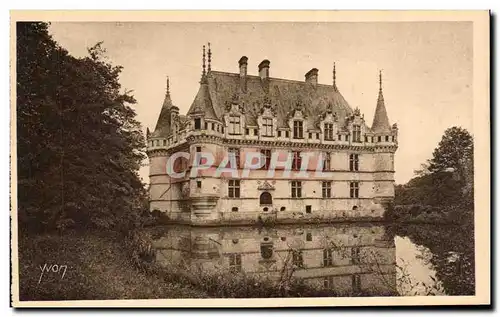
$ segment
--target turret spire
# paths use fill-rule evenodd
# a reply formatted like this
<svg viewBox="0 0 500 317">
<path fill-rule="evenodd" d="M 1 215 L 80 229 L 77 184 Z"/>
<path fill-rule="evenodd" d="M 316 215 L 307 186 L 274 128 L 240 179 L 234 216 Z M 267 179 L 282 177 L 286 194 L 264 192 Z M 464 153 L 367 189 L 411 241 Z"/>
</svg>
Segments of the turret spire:
<svg viewBox="0 0 500 317">
<path fill-rule="evenodd" d="M 391 129 L 385 105 L 382 88 L 382 72 L 380 69 L 379 74 L 379 90 L 378 99 L 372 126 L 372 132 L 389 132 Z"/>
<path fill-rule="evenodd" d="M 166 96 L 170 96 L 170 92 L 169 81 L 169 77 L 167 76 L 166 92 Z"/>
<path fill-rule="evenodd" d="M 202 78 L 204 78 L 206 74 L 206 60 L 205 56 L 206 58 L 205 51 L 205 45 L 203 45 L 203 49 L 202 66 Z"/>
<path fill-rule="evenodd" d="M 336 85 L 336 64 L 334 61 L 333 66 L 333 86 L 335 91 L 339 90 L 338 89 Z"/>
<path fill-rule="evenodd" d="M 382 70 L 379 70 L 379 91 L 382 92 Z"/>
<path fill-rule="evenodd" d="M 212 72 L 211 71 L 211 54 L 212 56 L 210 42 L 208 42 L 208 73 Z"/>
</svg>

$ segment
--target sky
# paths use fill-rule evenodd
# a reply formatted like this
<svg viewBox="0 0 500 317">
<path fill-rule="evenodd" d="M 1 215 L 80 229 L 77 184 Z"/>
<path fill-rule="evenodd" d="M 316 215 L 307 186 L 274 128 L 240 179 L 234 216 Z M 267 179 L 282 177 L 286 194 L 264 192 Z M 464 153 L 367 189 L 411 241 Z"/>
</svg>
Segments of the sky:
<svg viewBox="0 0 500 317">
<path fill-rule="evenodd" d="M 212 70 L 238 73 L 238 61 L 243 54 L 248 57 L 248 74 L 258 75 L 257 65 L 264 59 L 270 59 L 270 77 L 304 80 L 305 73 L 314 67 L 319 69 L 319 83 L 332 85 L 333 62 L 336 62 L 337 86 L 352 108 L 358 107 L 371 127 L 378 94 L 378 71 L 382 69 L 384 97 L 390 123 L 397 123 L 399 147 L 395 156 L 396 184 L 403 184 L 414 176 L 414 170 L 431 157 L 445 130 L 453 126 L 460 126 L 472 132 L 473 113 L 472 72 L 473 59 L 472 22 L 326 22 L 322 23 L 300 22 L 271 23 L 267 22 L 197 22 L 52 22 L 50 30 L 55 40 L 76 57 L 86 56 L 88 48 L 102 40 L 112 64 L 124 66 L 120 81 L 124 89 L 132 90 L 137 102 L 135 109 L 144 129 L 154 129 L 165 94 L 166 76 L 170 77 L 170 89 L 173 103 L 179 107 L 181 115 L 187 112 L 198 90 L 202 63 L 202 46 L 210 41 L 212 49 Z M 146 165 L 141 171 L 144 182 L 148 182 L 148 169 Z"/>
</svg>

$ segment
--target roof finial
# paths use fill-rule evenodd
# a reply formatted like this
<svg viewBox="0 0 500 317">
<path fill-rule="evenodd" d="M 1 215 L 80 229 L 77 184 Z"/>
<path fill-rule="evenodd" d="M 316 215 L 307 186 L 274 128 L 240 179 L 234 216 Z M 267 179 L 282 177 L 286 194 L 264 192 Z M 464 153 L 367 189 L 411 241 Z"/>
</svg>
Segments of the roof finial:
<svg viewBox="0 0 500 317">
<path fill-rule="evenodd" d="M 382 70 L 379 70 L 379 91 L 382 91 Z"/>
<path fill-rule="evenodd" d="M 337 90 L 336 81 L 336 64 L 334 61 L 333 66 L 333 86 L 335 90 Z"/>
<path fill-rule="evenodd" d="M 211 71 L 211 54 L 212 56 L 210 42 L 208 42 L 208 73 L 212 72 Z"/>
<path fill-rule="evenodd" d="M 167 75 L 167 80 L 166 91 L 166 95 L 169 96 L 170 96 L 169 78 Z"/>
<path fill-rule="evenodd" d="M 205 77 L 206 73 L 206 62 L 205 55 L 206 57 L 205 52 L 205 45 L 203 45 L 203 56 L 202 61 L 203 59 L 202 70 L 202 77 Z"/>
</svg>

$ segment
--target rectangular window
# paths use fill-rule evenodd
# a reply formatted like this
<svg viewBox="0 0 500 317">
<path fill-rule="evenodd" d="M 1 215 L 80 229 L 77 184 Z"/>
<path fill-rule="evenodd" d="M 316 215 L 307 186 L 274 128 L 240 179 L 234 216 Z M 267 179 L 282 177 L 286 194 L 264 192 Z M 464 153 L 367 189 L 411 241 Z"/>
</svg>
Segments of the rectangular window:
<svg viewBox="0 0 500 317">
<path fill-rule="evenodd" d="M 202 185 L 202 182 L 201 181 L 197 181 L 197 188 L 200 189 L 201 189 Z"/>
<path fill-rule="evenodd" d="M 258 130 L 257 129 L 253 129 L 253 135 L 256 136 L 258 135 Z"/>
<path fill-rule="evenodd" d="M 269 169 L 271 160 L 271 154 L 272 156 L 271 150 L 267 150 L 261 150 L 262 159 L 264 160 L 264 163 L 261 169 Z"/>
<path fill-rule="evenodd" d="M 293 121 L 293 138 L 296 139 L 302 139 L 303 137 L 303 122 L 298 120 L 294 120 L 296 121 Z"/>
<path fill-rule="evenodd" d="M 231 198 L 239 198 L 240 196 L 240 180 L 229 180 L 228 183 L 228 196 Z"/>
<path fill-rule="evenodd" d="M 360 275 L 356 274 L 354 275 L 352 275 L 352 286 L 353 292 L 357 293 L 361 291 L 361 282 Z"/>
<path fill-rule="evenodd" d="M 350 154 L 349 159 L 349 167 L 350 171 L 358 171 L 359 169 L 359 154 Z"/>
<path fill-rule="evenodd" d="M 353 125 L 353 142 L 361 142 L 361 127 L 358 125 Z"/>
<path fill-rule="evenodd" d="M 323 164 L 323 171 L 329 171 L 331 168 L 331 160 L 330 153 L 326 152 L 322 154 Z"/>
<path fill-rule="evenodd" d="M 282 133 L 282 131 L 278 131 L 278 137 L 281 137 Z"/>
<path fill-rule="evenodd" d="M 324 139 L 330 141 L 334 139 L 333 132 L 333 124 L 331 123 L 325 123 L 324 126 Z"/>
<path fill-rule="evenodd" d="M 311 232 L 307 232 L 306 235 L 306 241 L 312 241 L 312 233 Z"/>
<path fill-rule="evenodd" d="M 229 259 L 229 271 L 232 273 L 240 272 L 242 267 L 241 262 L 242 264 L 241 258 L 241 254 L 230 254 L 228 255 Z"/>
<path fill-rule="evenodd" d="M 323 181 L 322 184 L 322 197 L 325 198 L 331 198 L 331 188 L 332 182 L 330 181 Z"/>
<path fill-rule="evenodd" d="M 263 129 L 263 136 L 269 136 L 269 137 L 273 136 L 273 119 L 269 118 L 264 118 L 263 121 L 262 125 Z"/>
<path fill-rule="evenodd" d="M 292 181 L 291 184 L 291 194 L 292 198 L 298 198 L 302 197 L 302 186 L 301 181 Z"/>
<path fill-rule="evenodd" d="M 208 124 L 209 123 L 205 122 L 204 127 L 205 130 L 208 130 Z"/>
<path fill-rule="evenodd" d="M 239 148 L 229 148 L 228 150 L 228 154 L 235 157 L 236 165 L 237 168 L 240 168 L 240 152 Z M 228 166 L 230 166 L 229 164 L 230 161 L 228 162 Z M 230 158 L 228 159 L 230 160 Z"/>
<path fill-rule="evenodd" d="M 249 128 L 246 128 L 245 130 L 245 134 L 248 135 L 249 135 Z"/>
<path fill-rule="evenodd" d="M 389 142 L 389 136 L 385 136 L 385 141 L 388 142 Z"/>
<path fill-rule="evenodd" d="M 333 266 L 333 250 L 331 249 L 324 249 L 323 252 L 323 266 L 326 267 Z"/>
<path fill-rule="evenodd" d="M 359 198 L 359 182 L 351 182 L 350 185 L 350 198 Z"/>
<path fill-rule="evenodd" d="M 308 138 L 311 139 L 312 139 L 312 133 L 308 133 Z"/>
<path fill-rule="evenodd" d="M 378 136 L 378 142 L 381 142 L 382 141 L 382 137 L 380 136 Z"/>
<path fill-rule="evenodd" d="M 194 120 L 195 130 L 200 130 L 201 128 L 201 118 L 195 118 Z"/>
<path fill-rule="evenodd" d="M 241 127 L 240 116 L 229 116 L 229 134 L 232 135 L 237 135 L 241 134 Z"/>
<path fill-rule="evenodd" d="M 368 142 L 368 136 L 365 136 L 364 140 L 365 138 L 365 142 Z"/>
<path fill-rule="evenodd" d="M 296 151 L 293 152 L 292 166 L 292 170 L 300 170 L 301 166 L 301 157 L 300 152 Z"/>
<path fill-rule="evenodd" d="M 303 255 L 301 250 L 293 250 L 292 253 L 293 265 L 294 265 L 301 268 L 303 267 Z"/>
<path fill-rule="evenodd" d="M 289 139 L 290 134 L 289 131 L 286 131 L 286 135 L 285 133 L 287 139 L 288 137 Z"/>
<path fill-rule="evenodd" d="M 324 285 L 323 285 L 325 289 L 330 289 L 335 287 L 334 281 L 334 277 L 333 276 L 329 276 L 324 278 Z"/>
<path fill-rule="evenodd" d="M 197 146 L 196 148 L 196 152 L 199 153 L 203 150 L 202 149 L 201 146 Z"/>
<path fill-rule="evenodd" d="M 351 263 L 354 264 L 359 264 L 360 258 L 360 248 L 358 247 L 352 247 L 351 250 Z"/>
<path fill-rule="evenodd" d="M 310 205 L 306 205 L 306 213 L 309 214 L 312 212 L 312 206 Z"/>
</svg>

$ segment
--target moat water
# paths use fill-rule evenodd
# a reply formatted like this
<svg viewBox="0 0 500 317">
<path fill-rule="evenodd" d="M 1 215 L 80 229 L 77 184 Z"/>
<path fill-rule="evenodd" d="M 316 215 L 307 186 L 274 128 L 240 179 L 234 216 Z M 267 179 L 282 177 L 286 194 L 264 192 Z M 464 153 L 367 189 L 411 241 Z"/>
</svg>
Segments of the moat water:
<svg viewBox="0 0 500 317">
<path fill-rule="evenodd" d="M 282 279 L 287 276 L 302 280 L 312 288 L 334 292 L 340 296 L 352 296 L 356 294 L 365 296 L 463 295 L 474 294 L 474 261 L 473 242 L 454 226 L 416 225 L 397 226 L 377 223 L 349 223 L 343 224 L 261 227 L 212 227 L 166 226 L 149 229 L 153 238 L 157 262 L 170 268 L 202 271 L 206 273 L 221 271 L 236 274 L 240 272 L 256 278 Z"/>
</svg>

